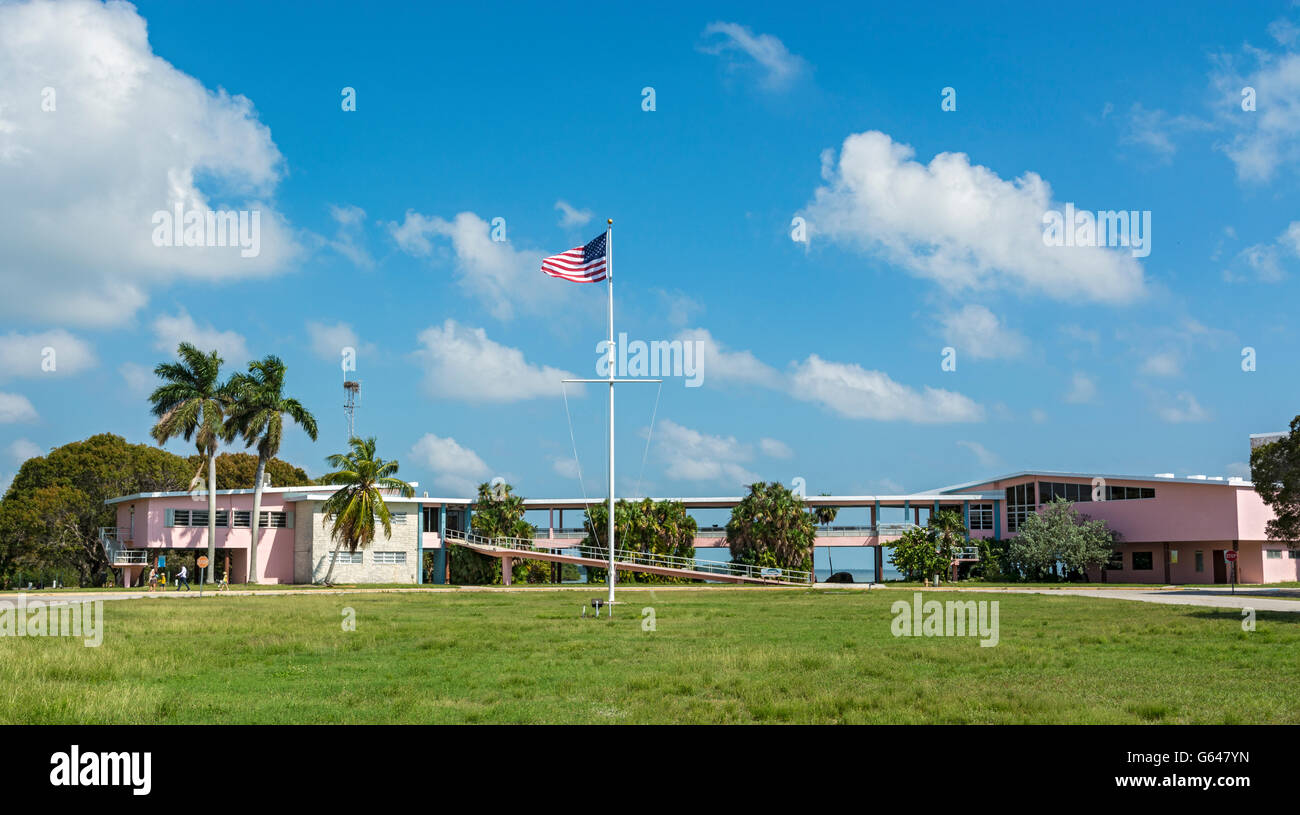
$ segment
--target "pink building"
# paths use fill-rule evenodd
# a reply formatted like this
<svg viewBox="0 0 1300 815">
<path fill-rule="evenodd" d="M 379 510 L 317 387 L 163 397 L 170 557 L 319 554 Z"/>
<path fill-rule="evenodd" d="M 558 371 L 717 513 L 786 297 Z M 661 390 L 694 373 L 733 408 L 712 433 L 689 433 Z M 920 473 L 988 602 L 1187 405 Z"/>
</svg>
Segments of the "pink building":
<svg viewBox="0 0 1300 815">
<path fill-rule="evenodd" d="M 839 508 L 835 524 L 818 528 L 817 547 L 862 547 L 873 551 L 877 575 L 883 573 L 884 550 L 908 527 L 924 524 L 936 511 L 960 511 L 973 538 L 1013 537 L 1026 516 L 1057 496 L 1070 500 L 1081 514 L 1104 521 L 1122 537 L 1113 560 L 1090 577 L 1097 581 L 1171 584 L 1229 583 L 1233 571 L 1224 553 L 1235 551 L 1238 583 L 1271 583 L 1300 580 L 1300 552 L 1268 538 L 1264 525 L 1273 516 L 1249 483 L 1236 479 L 1149 477 L 1039 471 L 1025 472 L 908 495 L 808 496 L 805 503 Z M 425 497 L 388 497 L 393 517 L 393 535 L 358 553 L 341 553 L 333 574 L 338 582 L 402 583 L 445 582 L 447 574 L 444 540 L 448 529 L 468 531 L 474 503 L 466 498 Z M 334 547 L 320 510 L 331 489 L 308 486 L 264 489 L 257 571 L 259 583 L 308 583 L 320 581 L 334 556 Z M 207 550 L 207 495 L 152 493 L 113 498 L 118 526 L 103 531 L 111 561 L 132 584 L 167 550 Z M 216 570 L 238 583 L 246 579 L 251 536 L 252 490 L 217 491 Z M 555 548 L 578 545 L 583 537 L 584 499 L 528 499 L 524 502 L 538 539 Z M 742 497 L 676 497 L 693 513 L 732 509 Z M 696 548 L 725 548 L 725 529 L 701 524 L 695 540 Z M 961 562 L 979 558 L 974 545 L 959 552 Z"/>
</svg>

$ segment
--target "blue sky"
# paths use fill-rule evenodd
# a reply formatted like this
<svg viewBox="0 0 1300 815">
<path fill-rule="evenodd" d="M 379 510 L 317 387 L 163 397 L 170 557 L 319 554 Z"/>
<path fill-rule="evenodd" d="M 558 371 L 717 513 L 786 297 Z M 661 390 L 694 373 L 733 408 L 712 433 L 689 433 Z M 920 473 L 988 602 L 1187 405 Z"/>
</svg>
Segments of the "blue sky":
<svg viewBox="0 0 1300 815">
<path fill-rule="evenodd" d="M 642 8 L 224 3 L 218 13 L 189 4 L 0 4 L 0 149 L 4 297 L 0 315 L 0 484 L 25 457 L 102 430 L 147 442 L 149 372 L 181 338 L 221 349 L 230 372 L 269 352 L 289 363 L 289 387 L 321 421 L 318 443 L 291 431 L 281 454 L 315 474 L 346 439 L 339 349 L 355 346 L 362 394 L 357 427 L 434 496 L 501 475 L 527 496 L 580 493 L 558 378 L 595 375 L 596 343 L 605 336 L 604 289 L 543 278 L 539 258 L 588 241 L 615 218 L 616 326 L 632 339 L 704 342 L 702 386 L 669 377 L 659 397 L 651 448 L 641 464 L 657 388 L 629 385 L 618 393 L 619 490 L 684 495 L 735 494 L 746 479 L 805 480 L 809 492 L 894 494 L 1030 467 L 1112 473 L 1246 475 L 1247 434 L 1284 428 L 1297 411 L 1295 294 L 1299 262 L 1300 12 L 1284 2 L 1238 8 L 1182 3 L 1125 14 L 1086 14 L 1028 3 L 990 13 L 958 5 L 924 16 L 888 4 L 867 11 L 738 3 Z M 260 211 L 261 254 L 152 245 L 152 214 L 180 202 L 188 208 Z M 1080 209 L 1150 212 L 1150 255 L 1136 257 L 1125 247 L 1047 247 L 1040 215 L 1069 203 Z M 569 391 L 586 491 L 604 493 L 604 393 Z M 492 219 L 504 218 L 506 241 L 491 240 Z M 355 88 L 356 110 L 342 110 L 342 89 Z M 1255 89 L 1256 110 L 1241 109 L 1244 87 Z M 807 242 L 791 240 L 796 216 L 806 225 Z M 955 90 L 956 110 L 942 110 L 943 88 Z M 56 350 L 56 370 L 42 369 L 43 349 Z M 1254 348 L 1255 370 L 1242 370 L 1244 348 Z"/>
</svg>

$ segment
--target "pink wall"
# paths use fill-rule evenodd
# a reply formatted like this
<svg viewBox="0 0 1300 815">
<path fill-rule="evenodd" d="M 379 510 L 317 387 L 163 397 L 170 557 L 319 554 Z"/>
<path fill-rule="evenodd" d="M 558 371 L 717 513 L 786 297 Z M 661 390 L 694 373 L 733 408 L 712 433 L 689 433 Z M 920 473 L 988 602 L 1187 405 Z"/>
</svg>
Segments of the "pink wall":
<svg viewBox="0 0 1300 815">
<path fill-rule="evenodd" d="M 207 549 L 207 528 L 165 527 L 166 509 L 208 509 L 207 499 L 205 494 L 197 500 L 189 496 L 149 498 L 136 499 L 118 504 L 117 523 L 119 527 L 131 529 L 129 548 L 178 549 Z M 275 583 L 291 583 L 293 579 L 293 555 L 295 530 L 291 528 L 260 529 L 258 552 L 258 582 Z M 217 526 L 215 545 L 218 550 L 236 550 L 232 560 L 232 582 L 243 582 L 247 574 L 247 550 L 251 543 L 251 530 Z M 253 494 L 241 494 L 217 495 L 216 504 L 218 510 L 252 510 Z M 285 502 L 282 493 L 264 493 L 261 506 L 263 511 L 294 511 L 294 504 Z M 218 551 L 218 565 L 219 569 L 225 557 Z M 134 527 L 130 518 L 134 506 Z"/>
</svg>

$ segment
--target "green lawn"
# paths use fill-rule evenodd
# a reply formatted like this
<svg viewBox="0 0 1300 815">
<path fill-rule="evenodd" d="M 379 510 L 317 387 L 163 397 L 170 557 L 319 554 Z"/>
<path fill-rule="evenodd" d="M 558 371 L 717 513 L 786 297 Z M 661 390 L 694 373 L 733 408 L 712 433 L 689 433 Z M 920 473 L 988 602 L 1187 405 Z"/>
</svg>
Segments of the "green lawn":
<svg viewBox="0 0 1300 815">
<path fill-rule="evenodd" d="M 638 591 L 620 594 L 626 603 L 613 621 L 578 618 L 583 593 L 546 591 L 207 598 L 183 602 L 152 600 L 106 601 L 103 645 L 87 649 L 79 639 L 0 637 L 0 723 L 643 722 L 1103 722 L 1300 723 L 1295 677 L 1300 660 L 1300 615 L 1259 613 L 1255 633 L 1242 632 L 1240 612 L 1066 596 L 1000 595 L 1000 645 L 984 649 L 972 638 L 894 638 L 890 603 L 911 597 L 894 591 L 780 590 Z M 642 631 L 641 608 L 655 608 L 656 631 Z M 356 632 L 342 631 L 343 607 L 356 610 Z M 943 592 L 935 600 L 972 598 Z"/>
</svg>

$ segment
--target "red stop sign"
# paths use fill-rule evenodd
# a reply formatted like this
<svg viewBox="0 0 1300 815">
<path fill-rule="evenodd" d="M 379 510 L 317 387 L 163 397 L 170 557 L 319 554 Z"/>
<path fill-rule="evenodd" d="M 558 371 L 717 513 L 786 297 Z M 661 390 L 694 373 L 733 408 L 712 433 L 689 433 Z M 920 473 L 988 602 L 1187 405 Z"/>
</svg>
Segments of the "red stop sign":
<svg viewBox="0 0 1300 815">
<path fill-rule="evenodd" d="M 1235 551 L 1228 550 L 1230 551 L 1225 551 L 1225 559 L 1230 562 L 1236 561 L 1238 557 L 1238 553 Z"/>
</svg>

